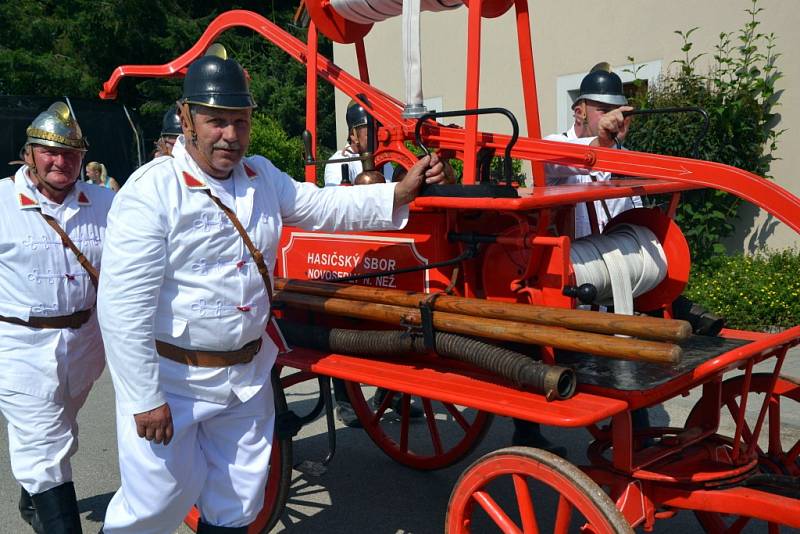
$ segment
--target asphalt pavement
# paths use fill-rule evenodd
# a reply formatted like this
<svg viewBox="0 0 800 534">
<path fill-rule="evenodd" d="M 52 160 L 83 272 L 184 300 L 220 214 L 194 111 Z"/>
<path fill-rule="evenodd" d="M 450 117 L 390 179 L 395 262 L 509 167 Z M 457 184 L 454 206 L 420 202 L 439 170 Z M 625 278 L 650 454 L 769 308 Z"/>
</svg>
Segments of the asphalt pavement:
<svg viewBox="0 0 800 534">
<path fill-rule="evenodd" d="M 337 426 L 337 450 L 331 463 L 316 472 L 312 469 L 294 470 L 288 504 L 274 532 L 299 533 L 313 532 L 342 533 L 395 533 L 422 534 L 442 532 L 450 493 L 462 472 L 475 460 L 492 451 L 509 446 L 513 427 L 510 419 L 497 417 L 477 449 L 453 466 L 435 471 L 417 471 L 398 464 L 381 451 L 362 430 Z M 80 449 L 72 461 L 84 532 L 93 534 L 99 530 L 108 502 L 120 483 L 117 463 L 112 386 L 107 371 L 96 384 L 80 416 Z M 32 531 L 19 517 L 16 506 L 19 490 L 11 474 L 7 452 L 7 433 L 3 424 L 0 439 L 0 533 L 26 533 Z M 294 463 L 319 468 L 329 449 L 323 418 L 303 428 L 294 441 Z M 544 431 L 547 436 L 567 448 L 569 460 L 577 464 L 586 463 L 585 450 L 590 435 L 584 430 L 547 427 Z M 680 425 L 697 399 L 697 392 L 675 399 L 650 412 L 655 425 Z M 290 407 L 300 412 L 306 412 L 316 400 L 316 382 L 308 382 L 290 389 L 286 394 Z M 657 523 L 655 533 L 680 532 L 687 534 L 702 531 L 691 513 L 682 512 L 670 519 Z M 800 438 L 800 412 L 796 404 L 784 410 L 784 438 L 794 443 Z M 784 366 L 784 375 L 800 377 L 800 349 L 793 349 Z M 751 524 L 744 532 L 766 532 L 764 524 Z M 182 534 L 192 532 L 182 525 L 176 532 Z"/>
</svg>

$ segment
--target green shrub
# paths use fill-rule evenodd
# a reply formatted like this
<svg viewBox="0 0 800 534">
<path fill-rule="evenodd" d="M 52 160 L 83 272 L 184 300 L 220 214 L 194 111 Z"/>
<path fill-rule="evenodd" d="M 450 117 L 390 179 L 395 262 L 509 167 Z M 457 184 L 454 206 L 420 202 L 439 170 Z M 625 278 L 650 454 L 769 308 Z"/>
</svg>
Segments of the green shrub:
<svg viewBox="0 0 800 534">
<path fill-rule="evenodd" d="M 289 137 L 279 123 L 269 115 L 261 112 L 253 114 L 250 146 L 248 151 L 250 155 L 261 155 L 267 158 L 277 167 L 299 181 L 304 181 L 303 148 L 301 139 Z"/>
<path fill-rule="evenodd" d="M 693 54 L 691 36 L 698 28 L 675 32 L 682 40 L 684 58 L 674 63 L 678 68 L 668 73 L 654 85 L 633 98 L 633 106 L 640 108 L 659 108 L 677 106 L 699 106 L 708 112 L 710 120 L 709 132 L 699 144 L 697 157 L 738 167 L 767 178 L 780 131 L 776 129 L 778 116 L 774 113 L 780 94 L 774 85 L 782 76 L 776 65 L 775 35 L 759 33 L 758 15 L 762 10 L 756 0 L 751 0 L 751 7 L 745 10 L 750 19 L 737 33 L 721 32 L 713 57 L 715 61 L 707 74 L 699 73 L 695 63 L 705 54 Z M 677 221 L 687 236 L 694 261 L 703 262 L 714 256 L 726 253 L 721 240 L 733 233 L 739 206 L 739 198 L 716 190 L 704 189 L 685 193 L 676 216 Z M 694 144 L 701 125 L 696 114 L 638 116 L 633 122 L 625 143 L 628 148 L 646 152 L 694 158 Z"/>
<path fill-rule="evenodd" d="M 694 268 L 686 294 L 690 299 L 701 304 L 709 310 L 726 318 L 730 328 L 761 330 L 771 327 L 788 327 L 800 324 L 800 250 L 784 250 L 780 251 L 765 251 L 751 256 L 743 255 L 713 257 L 703 266 Z"/>
</svg>

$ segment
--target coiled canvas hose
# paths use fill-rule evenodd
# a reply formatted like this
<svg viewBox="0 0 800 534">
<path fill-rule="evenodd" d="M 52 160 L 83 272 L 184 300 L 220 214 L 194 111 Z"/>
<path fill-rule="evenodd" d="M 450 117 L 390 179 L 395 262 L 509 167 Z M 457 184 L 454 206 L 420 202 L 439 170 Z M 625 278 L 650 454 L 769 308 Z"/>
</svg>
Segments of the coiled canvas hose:
<svg viewBox="0 0 800 534">
<path fill-rule="evenodd" d="M 406 85 L 406 107 L 403 114 L 404 118 L 413 118 L 421 116 L 426 111 L 423 102 L 421 59 L 420 12 L 452 10 L 462 5 L 462 0 L 331 0 L 331 5 L 336 12 L 344 18 L 357 23 L 368 24 L 381 21 L 402 14 L 403 18 L 403 61 Z"/>
<path fill-rule="evenodd" d="M 510 381 L 516 386 L 544 395 L 547 400 L 557 400 L 566 399 L 574 395 L 576 388 L 576 378 L 573 369 L 544 364 L 519 353 L 472 338 L 443 332 L 434 332 L 436 351 L 440 356 L 466 362 L 492 372 Z M 428 352 L 422 336 L 401 331 L 379 330 L 374 331 L 332 328 L 302 324 L 281 320 L 280 327 L 289 344 L 325 351 L 362 356 L 397 356 L 412 353 L 423 353 Z"/>
<path fill-rule="evenodd" d="M 573 241 L 571 248 L 571 259 L 575 273 L 577 286 L 588 282 L 597 288 L 596 303 L 604 305 L 613 305 L 615 314 L 633 315 L 633 299 L 656 287 L 667 275 L 667 259 L 661 244 L 651 230 L 642 226 L 627 224 L 622 224 L 601 235 L 592 235 Z"/>
<path fill-rule="evenodd" d="M 633 315 L 633 299 L 657 286 L 665 278 L 667 271 L 667 260 L 662 246 L 654 234 L 646 227 L 628 224 L 622 224 L 601 235 L 593 235 L 579 239 L 572 243 L 571 256 L 577 284 L 590 283 L 598 289 L 596 303 L 606 305 L 613 304 L 615 314 Z M 632 361 L 609 360 L 607 364 L 610 371 L 622 382 L 636 380 L 638 365 Z"/>
</svg>

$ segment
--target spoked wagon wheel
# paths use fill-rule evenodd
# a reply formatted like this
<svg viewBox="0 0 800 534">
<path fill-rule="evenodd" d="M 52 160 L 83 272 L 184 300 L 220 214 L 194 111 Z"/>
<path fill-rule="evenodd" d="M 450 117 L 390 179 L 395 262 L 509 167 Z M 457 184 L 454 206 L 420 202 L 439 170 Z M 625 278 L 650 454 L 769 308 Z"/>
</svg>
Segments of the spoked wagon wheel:
<svg viewBox="0 0 800 534">
<path fill-rule="evenodd" d="M 769 473 L 800 476 L 800 435 L 787 431 L 782 422 L 788 414 L 797 412 L 800 407 L 800 384 L 786 377 L 779 377 L 776 382 L 773 396 L 770 401 L 756 448 L 759 466 L 762 471 Z M 764 373 L 752 374 L 747 403 L 743 421 L 742 443 L 746 446 L 752 442 L 753 432 L 764 397 L 770 387 L 771 375 Z M 722 385 L 720 431 L 729 436 L 733 435 L 735 424 L 741 412 L 741 396 L 745 376 L 737 376 L 724 381 Z M 747 516 L 734 517 L 708 512 L 695 512 L 696 517 L 707 532 L 738 532 L 751 520 Z M 691 411 L 686 423 L 686 427 L 699 426 L 703 417 L 702 406 L 698 403 Z M 779 524 L 768 523 L 769 532 L 779 532 Z M 732 438 L 728 437 L 726 441 L 732 444 Z"/>
<path fill-rule="evenodd" d="M 248 528 L 248 534 L 266 534 L 275 526 L 283 512 L 291 484 L 292 468 L 292 438 L 280 439 L 274 436 L 269 466 L 269 473 L 266 485 L 263 508 L 255 520 Z M 286 399 L 282 388 L 274 388 L 276 414 L 287 410 Z M 193 507 L 184 519 L 185 524 L 195 532 L 197 529 L 199 518 L 199 509 Z"/>
<path fill-rule="evenodd" d="M 765 470 L 773 473 L 800 476 L 800 435 L 787 432 L 783 425 L 783 421 L 789 413 L 796 413 L 800 408 L 800 384 L 787 377 L 778 377 L 773 396 L 768 406 L 768 410 L 763 423 L 757 448 L 760 466 Z M 764 396 L 769 390 L 771 375 L 764 373 L 754 373 L 750 385 L 742 435 L 742 442 L 747 446 L 752 440 L 752 434 Z M 739 416 L 741 403 L 741 389 L 745 377 L 742 375 L 725 380 L 722 385 L 721 400 L 721 428 L 731 427 L 735 428 L 735 422 Z M 691 410 L 686 426 L 699 426 L 703 416 L 700 403 Z M 733 436 L 733 429 L 728 434 Z"/>
<path fill-rule="evenodd" d="M 385 453 L 400 464 L 420 470 L 434 470 L 452 465 L 468 454 L 478 445 L 494 417 L 489 413 L 423 397 L 413 397 L 413 404 L 424 412 L 420 418 L 411 418 L 412 395 L 388 390 L 379 403 L 374 398 L 376 387 L 346 381 L 346 387 L 354 410 L 368 435 Z"/>
<path fill-rule="evenodd" d="M 608 495 L 590 478 L 571 463 L 549 452 L 527 447 L 512 447 L 489 453 L 472 464 L 461 476 L 451 494 L 446 519 L 446 534 L 459 534 L 471 532 L 536 533 L 552 532 L 558 534 L 573 532 L 605 534 L 632 533 L 632 529 Z"/>
</svg>

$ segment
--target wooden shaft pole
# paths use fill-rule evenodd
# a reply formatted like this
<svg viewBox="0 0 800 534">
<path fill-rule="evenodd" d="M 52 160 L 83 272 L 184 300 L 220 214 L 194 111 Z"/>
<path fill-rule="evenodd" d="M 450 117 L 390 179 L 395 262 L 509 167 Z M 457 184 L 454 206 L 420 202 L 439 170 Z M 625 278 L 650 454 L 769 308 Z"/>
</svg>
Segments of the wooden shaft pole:
<svg viewBox="0 0 800 534">
<path fill-rule="evenodd" d="M 613 358 L 671 364 L 679 361 L 682 354 L 680 347 L 666 343 L 611 336 L 587 332 L 567 330 L 563 328 L 512 321 L 469 316 L 447 312 L 435 312 L 433 316 L 433 325 L 437 330 L 504 341 L 541 345 Z M 310 295 L 283 290 L 275 294 L 275 300 L 293 308 L 393 324 L 421 325 L 421 315 L 419 310 L 407 307 Z"/>
<path fill-rule="evenodd" d="M 642 316 L 631 316 L 600 312 L 502 302 L 451 296 L 442 294 L 437 297 L 432 305 L 433 310 L 473 316 L 538 324 L 604 334 L 618 334 L 647 339 L 671 342 L 682 342 L 691 335 L 691 326 L 685 321 Z M 284 289 L 292 292 L 417 308 L 430 294 L 317 281 L 276 278 L 275 289 Z"/>
</svg>

